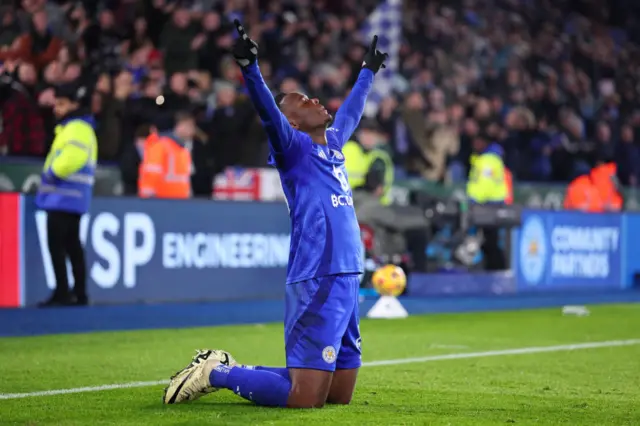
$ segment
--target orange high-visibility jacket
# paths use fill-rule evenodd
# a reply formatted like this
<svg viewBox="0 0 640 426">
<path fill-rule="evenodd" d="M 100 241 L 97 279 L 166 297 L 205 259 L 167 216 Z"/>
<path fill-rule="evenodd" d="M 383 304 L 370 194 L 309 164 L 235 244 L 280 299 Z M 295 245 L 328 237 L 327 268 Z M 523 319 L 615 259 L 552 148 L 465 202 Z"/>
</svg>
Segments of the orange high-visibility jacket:
<svg viewBox="0 0 640 426">
<path fill-rule="evenodd" d="M 590 173 L 591 179 L 598 191 L 605 211 L 620 211 L 623 207 L 623 199 L 616 186 L 617 167 L 615 163 L 611 162 L 600 165 L 593 168 Z"/>
<path fill-rule="evenodd" d="M 512 174 L 509 169 L 505 167 L 504 172 L 504 177 L 507 188 L 507 195 L 505 199 L 505 204 L 509 205 L 513 204 L 514 193 L 513 190 L 513 178 Z"/>
<path fill-rule="evenodd" d="M 169 137 L 152 134 L 145 142 L 143 157 L 140 166 L 138 185 L 138 196 L 145 198 L 173 198 L 180 199 L 189 198 L 191 194 L 191 170 L 192 160 L 190 151 L 179 143 Z"/>
<path fill-rule="evenodd" d="M 573 180 L 569 185 L 567 189 L 564 201 L 564 208 L 571 210 L 580 210 L 586 212 L 596 213 L 604 211 L 604 205 L 600 194 L 597 188 L 592 181 L 590 175 L 582 175 Z"/>
<path fill-rule="evenodd" d="M 143 150 L 143 152 L 146 152 L 150 147 L 150 145 L 154 143 L 160 139 L 160 137 L 157 133 L 153 132 L 149 134 L 144 143 Z"/>
</svg>

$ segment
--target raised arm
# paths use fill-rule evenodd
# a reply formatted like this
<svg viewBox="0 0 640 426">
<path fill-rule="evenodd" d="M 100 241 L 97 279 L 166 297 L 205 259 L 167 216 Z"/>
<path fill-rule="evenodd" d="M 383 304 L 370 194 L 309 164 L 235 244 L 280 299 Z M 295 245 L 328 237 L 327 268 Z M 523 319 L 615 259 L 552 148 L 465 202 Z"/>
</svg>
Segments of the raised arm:
<svg viewBox="0 0 640 426">
<path fill-rule="evenodd" d="M 283 152 L 289 148 L 292 144 L 294 131 L 286 118 L 279 109 L 271 93 L 261 75 L 257 62 L 242 68 L 243 74 L 250 97 L 261 119 L 269 137 L 270 143 L 275 152 Z"/>
<path fill-rule="evenodd" d="M 332 127 L 338 130 L 341 133 L 339 139 L 343 145 L 347 142 L 357 127 L 359 123 L 363 113 L 367 97 L 372 85 L 374 77 L 374 73 L 367 68 L 363 68 L 360 73 L 358 78 L 349 95 L 337 111 Z"/>
<path fill-rule="evenodd" d="M 240 22 L 234 20 L 239 37 L 233 48 L 233 54 L 236 61 L 241 68 L 250 97 L 266 129 L 272 149 L 276 152 L 284 152 L 292 146 L 294 131 L 278 107 L 271 93 L 262 77 L 257 63 L 258 45 L 249 38 Z"/>
<path fill-rule="evenodd" d="M 362 69 L 354 86 L 350 94 L 337 112 L 332 127 L 336 129 L 339 133 L 339 140 L 343 146 L 352 135 L 358 125 L 363 113 L 368 93 L 371 89 L 374 77 L 380 68 L 385 68 L 384 62 L 388 55 L 376 49 L 378 38 L 375 34 L 362 64 Z"/>
</svg>

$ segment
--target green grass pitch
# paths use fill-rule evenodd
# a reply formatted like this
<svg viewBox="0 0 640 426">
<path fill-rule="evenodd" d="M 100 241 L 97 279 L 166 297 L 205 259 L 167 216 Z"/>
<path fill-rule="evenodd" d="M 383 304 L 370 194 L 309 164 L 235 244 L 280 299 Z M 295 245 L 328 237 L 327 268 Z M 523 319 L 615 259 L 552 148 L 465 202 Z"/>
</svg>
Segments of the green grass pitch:
<svg viewBox="0 0 640 426">
<path fill-rule="evenodd" d="M 166 379 L 189 362 L 195 348 L 226 348 L 243 364 L 283 365 L 283 341 L 281 324 L 65 335 L 0 339 L 0 425 L 320 425 L 576 425 L 640 425 L 640 340 L 626 345 L 541 352 L 526 349 L 520 354 L 482 354 L 489 351 L 635 339 L 640 339 L 640 305 L 593 306 L 589 317 L 562 316 L 560 309 L 417 316 L 402 320 L 363 320 L 362 325 L 364 362 L 391 360 L 388 366 L 368 365 L 361 370 L 355 398 L 350 406 L 330 406 L 316 410 L 293 410 L 258 408 L 227 391 L 221 391 L 189 404 L 170 406 L 161 405 L 162 385 L 15 398 L 6 395 Z M 432 359 L 436 355 L 471 353 L 479 353 L 471 358 Z M 404 363 L 409 358 L 423 358 Z"/>
</svg>

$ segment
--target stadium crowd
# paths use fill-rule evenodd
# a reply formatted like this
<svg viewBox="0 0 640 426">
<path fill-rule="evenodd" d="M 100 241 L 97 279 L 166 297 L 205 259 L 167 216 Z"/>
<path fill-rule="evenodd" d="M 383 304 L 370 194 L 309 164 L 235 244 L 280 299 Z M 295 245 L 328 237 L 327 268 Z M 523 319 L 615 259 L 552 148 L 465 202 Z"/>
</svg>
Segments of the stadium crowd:
<svg viewBox="0 0 640 426">
<path fill-rule="evenodd" d="M 0 154 L 18 156 L 45 156 L 56 126 L 51 110 L 55 85 L 80 79 L 94 88 L 88 105 L 98 119 L 99 159 L 120 164 L 125 181 L 135 182 L 140 159 L 135 141 L 143 136 L 145 126 L 170 127 L 175 111 L 190 109 L 197 117 L 200 130 L 192 148 L 195 170 L 193 193 L 210 195 L 212 177 L 229 165 L 253 167 L 266 165 L 267 151 L 266 136 L 244 91 L 241 74 L 229 52 L 234 41 L 233 18 L 241 18 L 261 47 L 261 70 L 273 91 L 304 91 L 335 111 L 358 75 L 366 41 L 358 31 L 378 0 L 142 0 L 67 1 L 24 0 L 0 3 L 0 111 Z M 506 163 L 516 179 L 541 182 L 567 181 L 588 170 L 598 159 L 616 160 L 621 183 L 635 187 L 640 177 L 640 25 L 640 4 L 629 0 L 462 0 L 440 1 L 404 0 L 400 71 L 394 80 L 394 92 L 380 103 L 376 118 L 378 132 L 402 174 L 438 181 L 465 181 L 474 136 L 480 134 L 503 144 Z"/>
</svg>

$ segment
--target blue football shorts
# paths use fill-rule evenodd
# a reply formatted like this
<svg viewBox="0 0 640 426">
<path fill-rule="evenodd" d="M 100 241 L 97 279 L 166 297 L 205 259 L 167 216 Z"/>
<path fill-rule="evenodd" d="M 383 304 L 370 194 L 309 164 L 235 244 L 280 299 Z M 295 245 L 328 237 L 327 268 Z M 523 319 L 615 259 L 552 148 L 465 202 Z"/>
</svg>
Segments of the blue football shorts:
<svg viewBox="0 0 640 426">
<path fill-rule="evenodd" d="M 337 369 L 353 369 L 361 367 L 361 340 L 359 326 L 359 296 L 360 274 L 344 274 L 320 277 L 286 285 L 285 339 L 287 367 L 333 371 Z"/>
</svg>

